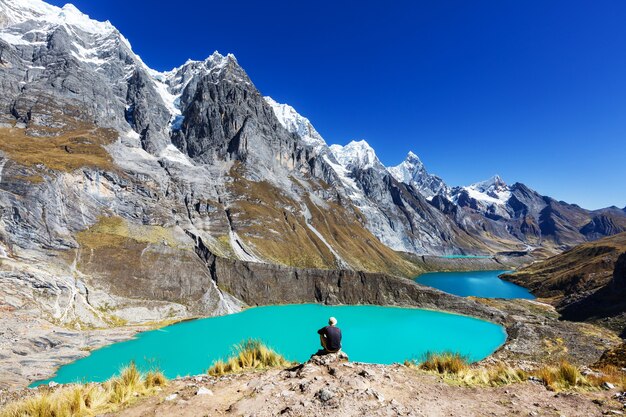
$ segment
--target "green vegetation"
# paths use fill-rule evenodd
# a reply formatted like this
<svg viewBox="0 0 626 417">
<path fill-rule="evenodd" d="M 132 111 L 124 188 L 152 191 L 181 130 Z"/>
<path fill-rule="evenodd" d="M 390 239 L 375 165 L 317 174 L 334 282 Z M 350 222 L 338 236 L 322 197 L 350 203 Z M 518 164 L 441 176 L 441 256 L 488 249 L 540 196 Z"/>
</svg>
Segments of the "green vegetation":
<svg viewBox="0 0 626 417">
<path fill-rule="evenodd" d="M 128 367 L 122 370 L 120 375 L 102 384 L 71 385 L 54 390 L 46 390 L 31 397 L 8 404 L 0 413 L 0 417 L 59 417 L 90 416 L 114 411 L 133 402 L 139 397 L 154 394 L 157 389 L 166 385 L 167 381 L 161 372 L 149 372 L 143 376 L 132 362 Z"/>
<path fill-rule="evenodd" d="M 232 373 L 243 372 L 249 370 L 260 370 L 270 368 L 289 367 L 292 363 L 288 361 L 281 355 L 266 346 L 260 340 L 249 339 L 235 346 L 233 355 L 225 361 L 219 360 L 215 362 L 207 372 L 212 376 L 219 376 Z"/>
</svg>

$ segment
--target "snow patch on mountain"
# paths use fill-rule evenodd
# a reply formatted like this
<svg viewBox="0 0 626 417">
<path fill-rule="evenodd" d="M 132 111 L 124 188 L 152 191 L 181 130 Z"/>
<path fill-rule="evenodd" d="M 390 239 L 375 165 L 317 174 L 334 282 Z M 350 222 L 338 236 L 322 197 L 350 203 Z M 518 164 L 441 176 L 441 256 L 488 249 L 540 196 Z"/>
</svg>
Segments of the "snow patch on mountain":
<svg viewBox="0 0 626 417">
<path fill-rule="evenodd" d="M 160 156 L 166 159 L 189 167 L 194 166 L 190 159 L 177 148 L 173 144 L 169 144 L 161 152 Z"/>
<path fill-rule="evenodd" d="M 271 107 L 282 126 L 288 131 L 292 133 L 296 133 L 308 146 L 326 146 L 326 143 L 307 118 L 302 116 L 291 106 L 287 104 L 280 104 L 267 95 L 264 99 Z"/>
</svg>

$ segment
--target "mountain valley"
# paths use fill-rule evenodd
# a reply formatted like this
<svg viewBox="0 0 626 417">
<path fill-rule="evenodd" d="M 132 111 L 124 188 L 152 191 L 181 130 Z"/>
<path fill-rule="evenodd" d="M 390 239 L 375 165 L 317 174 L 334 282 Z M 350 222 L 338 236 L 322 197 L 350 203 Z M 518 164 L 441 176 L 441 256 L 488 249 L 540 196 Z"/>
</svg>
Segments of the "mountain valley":
<svg viewBox="0 0 626 417">
<path fill-rule="evenodd" d="M 498 176 L 467 186 L 453 186 L 428 171 L 417 154 L 409 150 L 405 160 L 392 168 L 385 166 L 365 139 L 329 145 L 306 117 L 258 90 L 234 55 L 215 52 L 202 61 L 189 61 L 167 72 L 156 71 L 143 62 L 126 39 L 111 23 L 93 20 L 70 4 L 60 8 L 38 0 L 0 0 L 0 239 L 0 390 L 14 389 L 51 376 L 58 366 L 87 355 L 93 349 L 130 338 L 136 333 L 188 319 L 231 314 L 259 305 L 312 303 L 399 306 L 438 310 L 476 317 L 502 325 L 509 338 L 485 363 L 499 361 L 524 367 L 569 358 L 579 366 L 595 364 L 607 349 L 619 347 L 626 335 L 626 207 L 590 210 L 542 195 L 523 183 L 508 184 Z M 504 278 L 531 290 L 539 301 L 459 297 L 415 283 L 412 278 L 429 271 L 516 270 Z M 389 373 L 406 382 L 409 370 L 395 368 Z M 363 365 L 364 372 L 387 374 L 383 367 Z M 566 410 L 577 409 L 564 398 L 556 400 Z M 244 376 L 232 379 L 232 384 L 252 383 Z M 461 392 L 437 385 L 439 392 Z M 542 387 L 542 403 L 551 401 Z M 584 409 L 596 407 L 585 398 Z M 149 404 L 152 411 L 163 404 Z"/>
</svg>

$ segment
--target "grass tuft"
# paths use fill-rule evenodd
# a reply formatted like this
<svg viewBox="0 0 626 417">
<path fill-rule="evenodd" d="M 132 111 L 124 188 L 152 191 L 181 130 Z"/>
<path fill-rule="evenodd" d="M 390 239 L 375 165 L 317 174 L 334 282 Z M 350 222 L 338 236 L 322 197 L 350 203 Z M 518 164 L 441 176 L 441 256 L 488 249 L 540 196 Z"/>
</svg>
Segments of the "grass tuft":
<svg viewBox="0 0 626 417">
<path fill-rule="evenodd" d="M 261 341 L 253 339 L 249 339 L 237 345 L 236 345 L 232 356 L 226 360 L 219 360 L 213 363 L 207 372 L 212 376 L 219 376 L 232 373 L 242 372 L 248 370 L 256 370 L 290 366 L 292 363 L 288 361 L 281 355 L 270 348 L 264 345 Z"/>
<path fill-rule="evenodd" d="M 167 381 L 162 373 L 153 371 L 148 373 L 143 377 L 133 362 L 128 367 L 124 368 L 119 375 L 102 384 L 71 385 L 54 390 L 45 390 L 34 396 L 8 404 L 0 413 L 0 417 L 59 417 L 90 416 L 114 411 L 134 401 L 137 397 L 149 395 L 157 392 L 155 388 L 166 385 Z"/>
<path fill-rule="evenodd" d="M 458 374 L 462 371 L 466 370 L 469 367 L 467 357 L 460 355 L 462 354 L 451 352 L 445 352 L 437 354 L 436 353 L 428 352 L 425 356 L 425 360 L 421 363 L 420 368 L 427 371 L 434 371 L 440 374 Z"/>
<path fill-rule="evenodd" d="M 582 375 L 578 367 L 563 359 L 557 366 L 545 366 L 533 372 L 534 376 L 540 379 L 545 386 L 550 390 L 556 391 L 574 388 L 594 388 L 594 385 L 586 377 Z"/>
<path fill-rule="evenodd" d="M 414 361 L 405 361 L 405 366 L 440 375 L 447 381 L 453 383 L 457 383 L 469 386 L 498 386 L 521 382 L 528 380 L 528 374 L 522 370 L 513 368 L 502 363 L 496 365 L 486 366 L 473 366 L 469 364 L 467 358 L 458 353 L 449 352 L 439 353 L 440 354 L 430 353 L 425 354 L 425 360 L 421 363 Z"/>
<path fill-rule="evenodd" d="M 461 375 L 463 382 L 469 385 L 476 385 L 501 386 L 526 381 L 528 378 L 528 374 L 522 370 L 513 368 L 501 363 L 496 365 L 487 367 L 469 369 Z"/>
<path fill-rule="evenodd" d="M 146 374 L 145 378 L 144 383 L 147 388 L 162 387 L 167 384 L 167 380 L 164 375 L 160 372 L 155 371 L 151 371 Z"/>
<path fill-rule="evenodd" d="M 615 366 L 606 366 L 586 376 L 582 374 L 579 368 L 566 360 L 561 361 L 558 365 L 547 365 L 530 372 L 511 367 L 503 363 L 485 366 L 469 365 L 463 356 L 457 353 L 446 352 L 439 354 L 427 354 L 424 362 L 420 363 L 413 361 L 405 361 L 406 366 L 441 375 L 444 380 L 453 383 L 459 383 L 470 386 L 499 386 L 527 381 L 531 377 L 538 378 L 548 390 L 557 391 L 574 389 L 591 390 L 602 389 L 607 382 L 622 390 L 626 389 L 626 373 Z"/>
</svg>

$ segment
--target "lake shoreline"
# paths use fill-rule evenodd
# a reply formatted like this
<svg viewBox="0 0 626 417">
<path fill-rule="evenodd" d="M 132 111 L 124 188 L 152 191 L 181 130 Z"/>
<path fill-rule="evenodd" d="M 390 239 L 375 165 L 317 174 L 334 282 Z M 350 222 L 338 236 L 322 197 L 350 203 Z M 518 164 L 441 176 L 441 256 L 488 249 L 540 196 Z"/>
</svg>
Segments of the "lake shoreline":
<svg viewBox="0 0 626 417">
<path fill-rule="evenodd" d="M 535 299 L 534 295 L 526 288 L 511 282 L 501 279 L 500 275 L 512 272 L 511 270 L 484 270 L 482 271 L 440 272 L 430 272 L 419 276 L 414 280 L 419 284 L 435 288 L 448 293 L 463 297 L 472 296 L 482 298 L 502 298 L 511 299 L 516 298 L 531 299 Z"/>
<path fill-rule="evenodd" d="M 479 363 L 490 363 L 495 360 L 513 364 L 539 363 L 554 360 L 554 352 L 546 352 L 545 339 L 563 340 L 563 348 L 576 363 L 589 364 L 598 359 L 605 349 L 620 344 L 620 339 L 612 333 L 596 326 L 582 323 L 573 323 L 560 321 L 553 307 L 533 300 L 510 300 L 476 299 L 477 302 L 498 310 L 505 315 L 502 324 L 506 329 L 507 337 L 504 343 L 495 352 Z M 90 354 L 82 348 L 89 342 L 94 348 L 103 347 L 109 344 L 131 339 L 139 332 L 147 329 L 136 325 L 133 328 L 112 329 L 78 332 L 71 332 L 78 336 L 66 340 L 62 350 L 47 350 L 29 358 L 31 379 L 26 374 L 19 378 L 6 379 L 9 374 L 6 368 L 10 362 L 4 361 L 0 374 L 0 379 L 4 384 L 3 389 L 21 389 L 35 380 L 49 378 L 55 374 L 59 367 Z M 523 336 L 531 334 L 531 338 Z"/>
<path fill-rule="evenodd" d="M 330 316 L 337 317 L 345 335 L 343 347 L 350 352 L 352 360 L 374 364 L 391 364 L 422 358 L 430 351 L 442 352 L 449 351 L 459 352 L 471 362 L 478 362 L 489 356 L 505 343 L 507 336 L 504 326 L 469 316 L 416 308 L 406 308 L 371 305 L 324 305 L 307 303 L 276 306 L 261 306 L 225 316 L 189 321 L 142 333 L 127 342 L 118 343 L 92 352 L 90 356 L 73 362 L 63 367 L 51 378 L 34 382 L 31 386 L 44 385 L 51 381 L 62 384 L 77 381 L 102 382 L 132 361 L 141 370 L 147 371 L 156 365 L 169 379 L 179 375 L 192 375 L 208 368 L 214 361 L 226 358 L 235 346 L 249 339 L 259 340 L 291 361 L 302 362 L 320 347 L 316 332 Z M 383 327 L 387 344 L 394 349 L 373 349 L 377 344 L 376 329 Z M 284 333 L 283 328 L 290 328 L 289 334 Z M 474 338 L 474 334 L 481 334 L 482 338 Z"/>
</svg>

